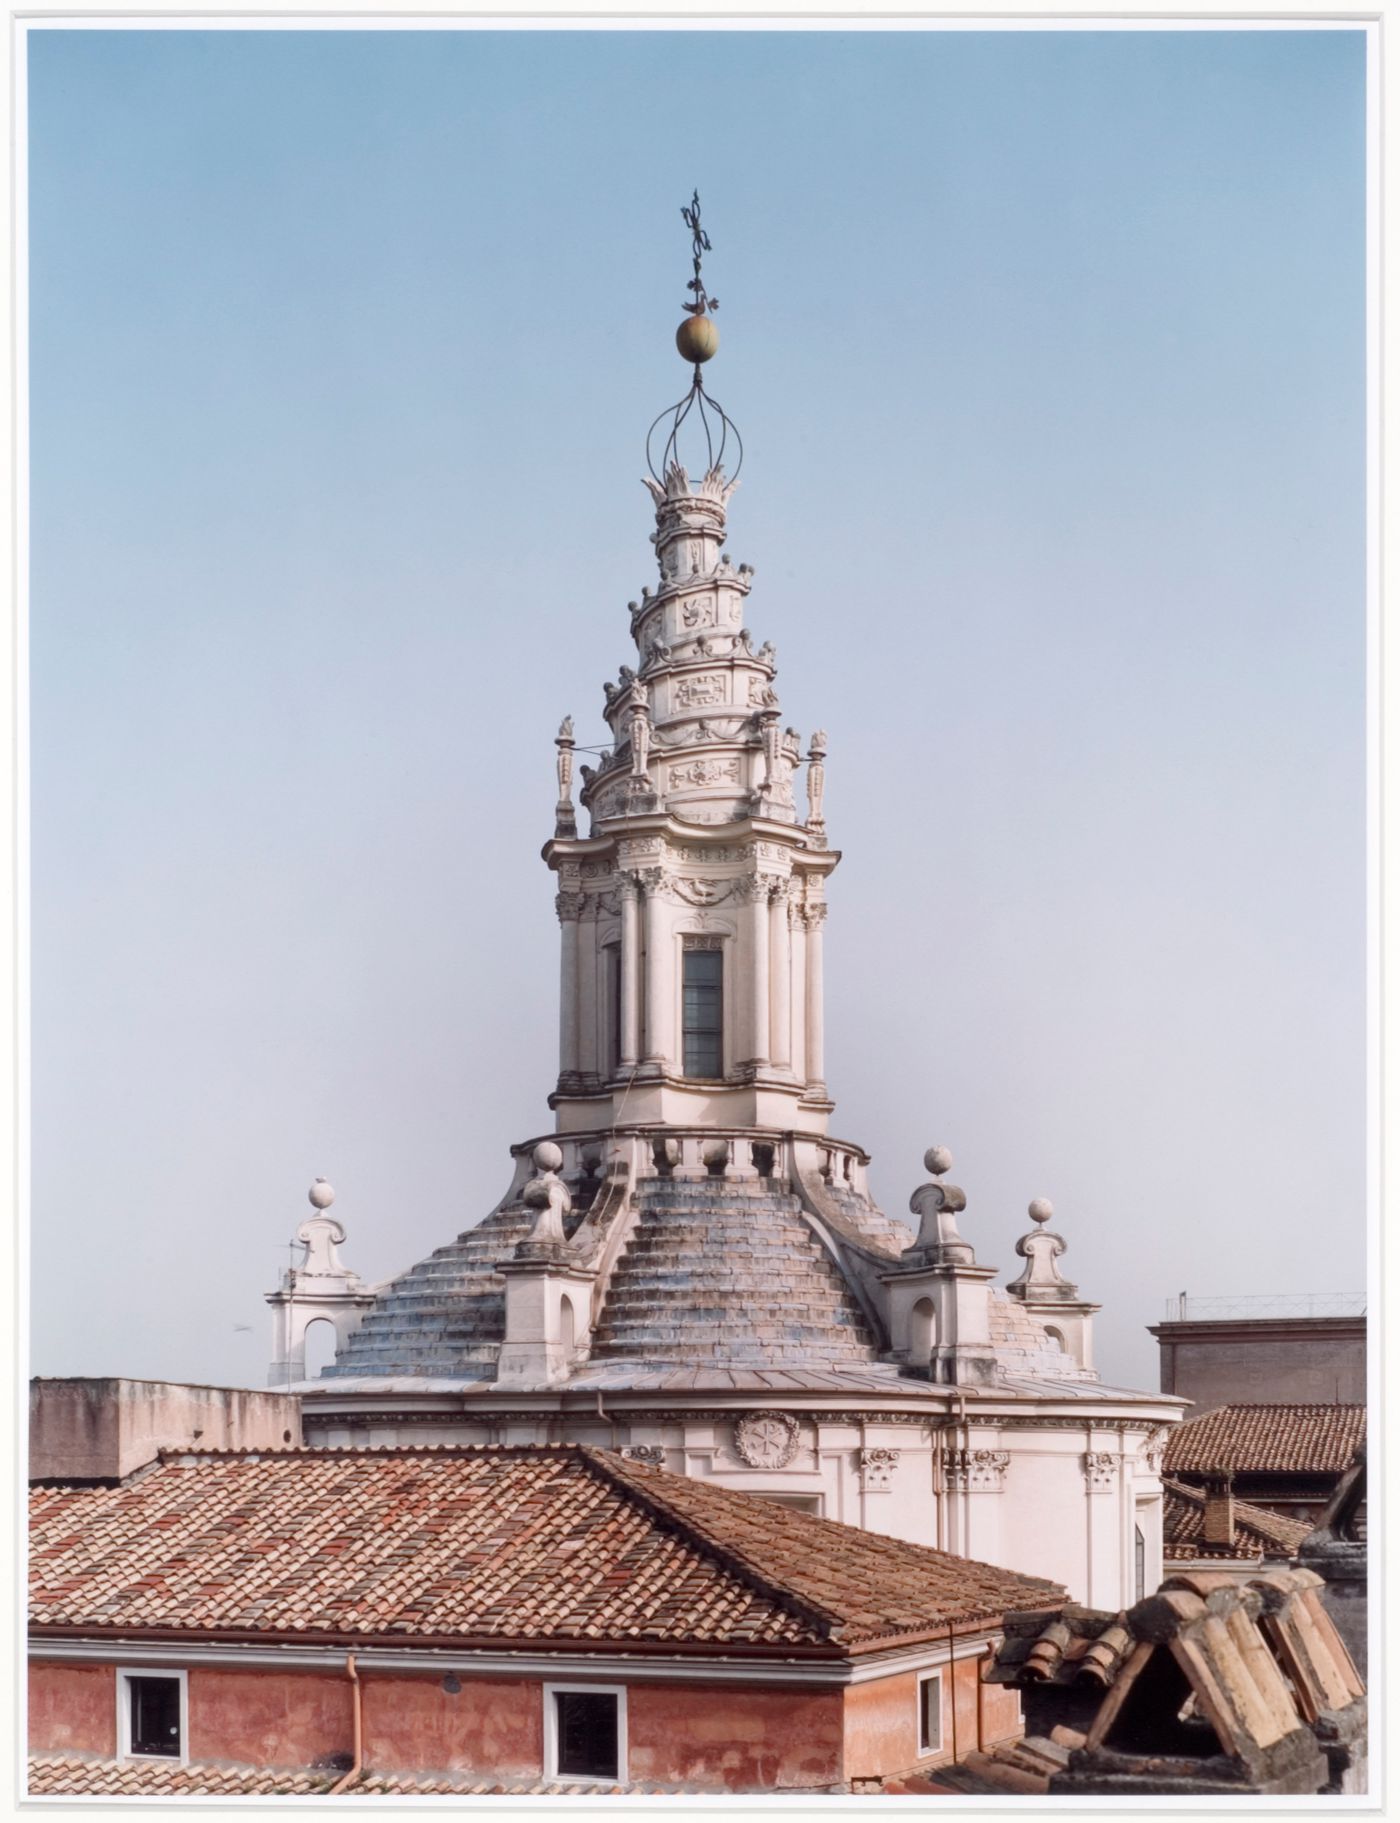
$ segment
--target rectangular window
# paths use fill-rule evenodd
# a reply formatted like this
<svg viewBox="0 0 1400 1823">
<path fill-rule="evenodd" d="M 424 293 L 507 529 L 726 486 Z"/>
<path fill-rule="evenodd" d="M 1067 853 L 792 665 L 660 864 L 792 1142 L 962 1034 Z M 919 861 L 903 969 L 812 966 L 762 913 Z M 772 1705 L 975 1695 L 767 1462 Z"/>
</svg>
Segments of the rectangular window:
<svg viewBox="0 0 1400 1823">
<path fill-rule="evenodd" d="M 717 1079 L 723 1076 L 723 952 L 718 949 L 686 949 L 683 953 L 683 1070 L 687 1077 Z"/>
<path fill-rule="evenodd" d="M 1135 1529 L 1134 1558 L 1134 1574 L 1135 1602 L 1144 1600 L 1145 1578 L 1146 1541 L 1142 1528 L 1139 1524 Z"/>
<path fill-rule="evenodd" d="M 546 1777 L 617 1781 L 626 1780 L 625 1711 L 625 1688 L 618 1686 L 545 1686 L 546 1719 Z"/>
<path fill-rule="evenodd" d="M 940 1751 L 942 1743 L 942 1700 L 943 1680 L 941 1670 L 920 1677 L 918 1684 L 918 1711 L 919 1751 L 922 1756 Z"/>
<path fill-rule="evenodd" d="M 182 1760 L 186 1757 L 186 1682 L 184 1673 L 153 1673 L 121 1671 L 118 1677 L 118 1732 L 120 1757 L 153 1757 Z"/>
</svg>

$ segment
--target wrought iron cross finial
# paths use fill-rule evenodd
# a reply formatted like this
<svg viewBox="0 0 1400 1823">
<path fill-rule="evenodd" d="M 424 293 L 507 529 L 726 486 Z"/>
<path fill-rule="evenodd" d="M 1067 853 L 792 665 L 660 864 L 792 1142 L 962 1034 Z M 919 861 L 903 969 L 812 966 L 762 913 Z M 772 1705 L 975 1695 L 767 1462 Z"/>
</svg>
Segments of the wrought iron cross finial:
<svg viewBox="0 0 1400 1823">
<path fill-rule="evenodd" d="M 691 205 L 681 207 L 682 217 L 692 236 L 693 264 L 693 277 L 686 288 L 693 294 L 692 300 L 684 305 L 685 310 L 696 316 L 719 307 L 719 299 L 707 297 L 701 275 L 701 260 L 703 252 L 711 251 L 711 242 L 700 222 L 700 201 L 697 189 L 693 194 Z"/>
</svg>

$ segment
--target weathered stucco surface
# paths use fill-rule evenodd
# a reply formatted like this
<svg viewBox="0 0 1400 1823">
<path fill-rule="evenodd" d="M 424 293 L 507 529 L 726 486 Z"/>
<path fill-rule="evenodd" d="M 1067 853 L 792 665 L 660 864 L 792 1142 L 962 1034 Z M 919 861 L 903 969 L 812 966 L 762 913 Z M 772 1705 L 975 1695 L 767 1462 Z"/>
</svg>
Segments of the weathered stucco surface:
<svg viewBox="0 0 1400 1823">
<path fill-rule="evenodd" d="M 28 1717 L 30 1750 L 37 1752 L 75 1752 L 111 1757 L 116 1753 L 115 1667 L 36 1662 L 30 1663 L 28 1686 Z"/>
</svg>

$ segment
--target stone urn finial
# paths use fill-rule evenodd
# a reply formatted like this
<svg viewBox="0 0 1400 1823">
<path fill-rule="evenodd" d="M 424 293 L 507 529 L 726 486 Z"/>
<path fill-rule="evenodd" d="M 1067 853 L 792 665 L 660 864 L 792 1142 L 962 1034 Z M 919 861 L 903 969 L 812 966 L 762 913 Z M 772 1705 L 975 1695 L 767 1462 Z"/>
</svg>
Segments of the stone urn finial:
<svg viewBox="0 0 1400 1823">
<path fill-rule="evenodd" d="M 920 1186 L 910 1197 L 910 1211 L 920 1217 L 920 1226 L 914 1243 L 905 1256 L 919 1255 L 930 1265 L 975 1265 L 975 1249 L 961 1236 L 957 1222 L 958 1213 L 967 1207 L 963 1190 L 955 1185 L 935 1181 Z M 925 1167 L 937 1179 L 942 1178 L 953 1164 L 952 1154 L 946 1146 L 937 1145 L 928 1149 L 924 1156 Z"/>
<path fill-rule="evenodd" d="M 527 1182 L 521 1195 L 527 1208 L 539 1211 L 528 1239 L 517 1245 L 517 1257 L 529 1257 L 543 1250 L 563 1249 L 568 1243 L 562 1220 L 572 1209 L 572 1197 L 567 1185 L 558 1174 L 563 1163 L 563 1152 L 555 1142 L 546 1140 L 536 1144 L 531 1157 L 537 1174 Z"/>
<path fill-rule="evenodd" d="M 1028 1214 L 1036 1226 L 1016 1241 L 1015 1252 L 1027 1262 L 1020 1275 L 1008 1284 L 1007 1290 L 1021 1300 L 1042 1301 L 1047 1299 L 1064 1302 L 1077 1300 L 1079 1288 L 1062 1277 L 1057 1261 L 1068 1249 L 1062 1236 L 1049 1230 L 1046 1225 L 1054 1216 L 1053 1204 L 1046 1198 L 1036 1198 L 1029 1203 Z"/>
</svg>

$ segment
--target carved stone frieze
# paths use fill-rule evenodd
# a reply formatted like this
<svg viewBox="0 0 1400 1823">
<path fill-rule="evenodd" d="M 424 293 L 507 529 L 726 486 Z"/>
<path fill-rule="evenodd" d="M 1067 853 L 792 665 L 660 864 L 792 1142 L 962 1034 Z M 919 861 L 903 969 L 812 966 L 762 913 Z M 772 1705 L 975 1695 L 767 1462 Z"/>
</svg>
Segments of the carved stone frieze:
<svg viewBox="0 0 1400 1823">
<path fill-rule="evenodd" d="M 679 709 L 717 706 L 728 701 L 727 682 L 725 674 L 718 672 L 699 672 L 682 677 L 675 686 L 673 694 L 674 706 Z"/>
<path fill-rule="evenodd" d="M 859 1451 L 859 1465 L 862 1489 L 867 1492 L 888 1491 L 900 1458 L 900 1450 L 890 1447 L 866 1447 Z"/>
<path fill-rule="evenodd" d="M 735 1422 L 733 1434 L 735 1450 L 743 1461 L 756 1468 L 774 1469 L 786 1466 L 798 1451 L 799 1429 L 796 1419 L 787 1412 L 764 1410 L 746 1413 Z"/>
<path fill-rule="evenodd" d="M 1010 1458 L 1009 1451 L 981 1448 L 977 1449 L 946 1449 L 941 1453 L 945 1484 L 951 1489 L 973 1492 L 1001 1492 Z"/>
<path fill-rule="evenodd" d="M 739 778 L 739 761 L 735 759 L 700 758 L 683 765 L 670 767 L 668 773 L 668 786 L 673 789 L 689 786 L 700 787 L 728 783 L 737 783 Z"/>
<path fill-rule="evenodd" d="M 715 598 L 709 594 L 692 598 L 681 605 L 680 616 L 682 625 L 689 629 L 716 625 Z"/>
<path fill-rule="evenodd" d="M 735 883 L 729 880 L 695 879 L 678 876 L 672 882 L 675 894 L 682 902 L 695 906 L 709 906 L 722 903 L 731 897 Z"/>
</svg>

